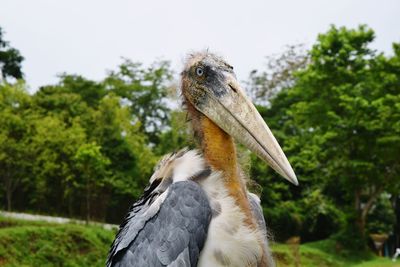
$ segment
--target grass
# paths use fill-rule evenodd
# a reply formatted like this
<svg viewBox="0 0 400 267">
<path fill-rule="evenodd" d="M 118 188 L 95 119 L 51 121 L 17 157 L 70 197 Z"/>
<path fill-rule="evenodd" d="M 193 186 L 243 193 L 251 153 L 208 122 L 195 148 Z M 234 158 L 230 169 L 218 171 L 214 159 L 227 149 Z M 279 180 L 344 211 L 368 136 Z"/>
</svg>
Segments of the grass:
<svg viewBox="0 0 400 267">
<path fill-rule="evenodd" d="M 303 244 L 298 248 L 292 245 L 280 244 L 276 244 L 272 245 L 272 248 L 278 267 L 300 266 L 305 267 L 363 267 L 400 267 L 400 261 L 395 263 L 387 258 L 378 257 L 371 253 L 343 252 L 337 253 L 336 243 L 332 240 L 324 240 L 322 241 L 314 242 Z"/>
<path fill-rule="evenodd" d="M 114 233 L 96 226 L 90 226 L 70 224 L 52 224 L 44 222 L 38 222 L 15 220 L 0 218 L 0 266 L 100 266 L 104 266 L 107 252 L 114 236 Z"/>
<path fill-rule="evenodd" d="M 75 224 L 55 224 L 38 221 L 28 221 L 0 218 L 0 267 L 23 266 L 104 266 L 106 256 L 115 233 L 97 226 L 90 226 Z M 301 244 L 298 251 L 294 246 L 283 244 L 273 244 L 272 248 L 278 267 L 297 266 L 308 267 L 312 266 L 325 267 L 340 267 L 344 266 L 355 267 L 400 267 L 400 261 L 393 263 L 389 259 L 376 257 L 372 254 L 342 253 L 337 255 L 335 243 L 330 240 Z"/>
</svg>

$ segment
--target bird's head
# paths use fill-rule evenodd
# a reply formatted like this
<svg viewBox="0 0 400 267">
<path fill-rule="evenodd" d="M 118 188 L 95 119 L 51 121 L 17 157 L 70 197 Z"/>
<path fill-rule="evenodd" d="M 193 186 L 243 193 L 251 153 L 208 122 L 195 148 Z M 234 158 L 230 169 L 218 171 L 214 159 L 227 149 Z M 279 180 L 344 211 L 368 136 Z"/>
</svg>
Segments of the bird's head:
<svg viewBox="0 0 400 267">
<path fill-rule="evenodd" d="M 296 176 L 291 166 L 281 148 L 265 122 L 255 107 L 246 95 L 237 80 L 232 66 L 219 57 L 207 52 L 193 54 L 189 57 L 182 73 L 182 93 L 186 102 L 199 112 L 208 118 L 224 131 L 253 152 L 266 162 L 276 171 L 289 181 L 296 185 L 298 184 Z"/>
</svg>

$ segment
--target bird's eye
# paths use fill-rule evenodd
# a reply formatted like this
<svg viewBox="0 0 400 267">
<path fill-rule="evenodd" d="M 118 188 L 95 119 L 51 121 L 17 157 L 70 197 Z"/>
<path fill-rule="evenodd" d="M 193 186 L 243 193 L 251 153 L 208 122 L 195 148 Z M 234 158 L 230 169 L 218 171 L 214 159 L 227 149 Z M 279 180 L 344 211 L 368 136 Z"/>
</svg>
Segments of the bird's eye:
<svg viewBox="0 0 400 267">
<path fill-rule="evenodd" d="M 200 77 L 203 76 L 204 72 L 203 68 L 199 67 L 197 67 L 196 70 L 196 75 Z"/>
</svg>

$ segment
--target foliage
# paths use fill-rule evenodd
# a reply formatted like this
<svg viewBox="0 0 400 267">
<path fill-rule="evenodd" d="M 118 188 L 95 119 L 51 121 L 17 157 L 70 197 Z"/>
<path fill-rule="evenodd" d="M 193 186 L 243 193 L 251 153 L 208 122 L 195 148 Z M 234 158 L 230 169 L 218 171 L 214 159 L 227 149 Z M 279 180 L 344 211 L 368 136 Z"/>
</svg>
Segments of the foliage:
<svg viewBox="0 0 400 267">
<path fill-rule="evenodd" d="M 375 205 L 371 209 L 368 215 L 368 232 L 370 233 L 387 234 L 391 234 L 393 231 L 393 226 L 396 221 L 394 210 L 391 204 L 388 194 L 382 194 L 377 200 Z"/>
<path fill-rule="evenodd" d="M 175 110 L 170 112 L 170 118 L 169 129 L 161 133 L 159 140 L 159 144 L 156 146 L 155 151 L 158 155 L 163 155 L 184 147 L 193 147 L 194 145 L 193 134 L 188 126 L 187 115 L 185 112 Z"/>
<path fill-rule="evenodd" d="M 78 171 L 78 175 L 76 175 L 84 181 L 75 182 L 74 184 L 78 190 L 84 188 L 84 194 L 86 197 L 86 211 L 87 217 L 86 216 L 87 223 L 90 219 L 91 215 L 91 202 L 93 195 L 99 188 L 103 188 L 106 184 L 105 178 L 107 177 L 107 167 L 110 163 L 109 159 L 104 156 L 100 150 L 102 148 L 94 143 L 89 143 L 87 144 L 82 144 L 78 149 L 74 157 L 75 162 L 76 162 L 75 166 Z"/>
<path fill-rule="evenodd" d="M 104 266 L 106 256 L 114 235 L 113 231 L 105 230 L 99 227 L 68 224 L 62 225 L 52 224 L 41 222 L 28 222 L 0 218 L 0 261 L 2 266 L 51 266 L 91 266 Z"/>
<path fill-rule="evenodd" d="M 0 64 L 1 78 L 5 80 L 6 78 L 11 77 L 16 78 L 14 79 L 19 79 L 23 78 L 23 74 L 21 68 L 21 64 L 24 59 L 18 50 L 10 46 L 8 42 L 4 40 L 4 32 L 0 26 Z"/>
<path fill-rule="evenodd" d="M 10 210 L 12 200 L 17 199 L 15 209 L 21 208 L 88 219 L 120 221 L 132 201 L 140 195 L 150 176 L 153 167 L 157 159 L 152 151 L 155 144 L 151 144 L 140 119 L 116 92 L 109 87 L 110 77 L 100 82 L 92 81 L 80 76 L 63 74 L 58 84 L 41 87 L 33 96 L 25 93 L 23 83 L 9 84 L 5 82 L 0 85 L 1 102 L 0 107 L 2 126 L 0 130 L 0 165 L 4 167 L 0 172 L 1 181 L 4 185 L 4 195 Z M 159 77 L 150 68 L 145 71 L 147 82 Z M 140 89 L 146 94 L 151 90 L 156 91 L 153 87 Z M 147 101 L 155 101 L 156 97 L 150 96 Z M 142 99 L 142 104 L 147 107 L 146 99 Z M 154 135 L 159 136 L 163 133 L 154 131 Z M 158 87 L 159 81 L 154 82 Z M 165 100 L 159 99 L 161 104 Z M 34 157 L 34 161 L 29 160 Z"/>
<path fill-rule="evenodd" d="M 400 98 L 399 45 L 394 44 L 394 55 L 387 57 L 370 49 L 369 45 L 374 39 L 374 32 L 365 26 L 352 30 L 333 27 L 325 34 L 321 34 L 310 52 L 310 60 L 306 67 L 296 72 L 293 85 L 281 91 L 270 100 L 270 107 L 260 109 L 263 116 L 281 142 L 300 180 L 301 188 L 291 188 L 283 190 L 284 194 L 277 197 L 284 203 L 293 202 L 291 211 L 298 215 L 304 228 L 302 236 L 306 239 L 321 238 L 321 232 L 325 229 L 335 229 L 347 227 L 346 234 L 351 232 L 362 237 L 366 228 L 367 214 L 377 198 L 385 191 L 398 194 L 400 181 L 398 154 L 400 150 L 399 134 Z M 283 206 L 275 197 L 267 207 L 271 212 Z M 312 231 L 313 227 L 321 217 L 326 216 L 324 222 Z M 268 184 L 273 192 L 282 185 L 272 185 Z M 261 183 L 266 183 L 269 178 L 265 177 Z M 268 202 L 269 193 L 263 200 Z M 256 177 L 259 171 L 254 169 Z M 297 232 L 295 226 L 292 235 Z M 328 207 L 328 213 L 324 207 Z M 311 200 L 316 197 L 316 201 Z"/>
<path fill-rule="evenodd" d="M 150 67 L 144 68 L 142 64 L 133 62 L 126 59 L 119 67 L 118 71 L 111 71 L 108 77 L 103 81 L 106 88 L 122 98 L 126 104 L 130 107 L 131 113 L 135 118 L 141 122 L 141 128 L 146 134 L 151 142 L 158 143 L 158 135 L 161 131 L 169 122 L 169 109 L 166 103 L 166 98 L 168 94 L 168 87 L 172 77 L 172 73 L 169 67 L 169 62 L 165 61 L 154 62 Z"/>
<path fill-rule="evenodd" d="M 6 83 L 0 85 L 0 145 L 0 181 L 2 184 L 5 192 L 7 204 L 7 209 L 11 211 L 13 195 L 15 191 L 23 182 L 26 173 L 29 172 L 31 166 L 30 159 L 33 153 L 29 148 L 29 114 L 27 111 L 30 105 L 30 98 L 25 89 L 23 83 L 18 83 L 12 86 Z"/>
<path fill-rule="evenodd" d="M 269 104 L 265 101 L 273 97 L 282 90 L 293 86 L 296 80 L 294 74 L 296 72 L 306 67 L 309 61 L 309 56 L 303 45 L 299 44 L 297 45 L 293 45 L 287 46 L 285 52 L 271 56 L 266 57 L 267 62 L 266 67 L 262 72 L 254 70 L 250 73 L 248 85 L 249 92 L 255 102 L 261 104 Z"/>
<path fill-rule="evenodd" d="M 84 141 L 86 137 L 84 130 L 77 122 L 69 125 L 56 116 L 47 115 L 47 116 L 39 116 L 34 122 L 34 132 L 32 132 L 32 141 L 31 145 L 35 155 L 35 160 L 32 167 L 32 173 L 29 175 L 30 179 L 25 186 L 26 191 L 20 193 L 27 196 L 28 204 L 32 208 L 51 213 L 69 214 L 71 216 L 75 215 L 71 206 L 72 199 L 68 198 L 69 181 L 75 177 L 73 162 L 74 155 Z M 47 204 L 52 202 L 52 206 Z"/>
</svg>

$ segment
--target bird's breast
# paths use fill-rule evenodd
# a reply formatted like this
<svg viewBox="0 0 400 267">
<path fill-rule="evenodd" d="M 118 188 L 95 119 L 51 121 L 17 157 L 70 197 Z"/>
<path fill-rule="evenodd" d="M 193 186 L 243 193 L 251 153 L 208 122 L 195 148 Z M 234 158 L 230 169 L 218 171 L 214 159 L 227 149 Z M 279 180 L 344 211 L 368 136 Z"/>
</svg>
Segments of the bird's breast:
<svg viewBox="0 0 400 267">
<path fill-rule="evenodd" d="M 249 226 L 246 222 L 246 216 L 243 212 L 237 205 L 234 198 L 230 196 L 222 180 L 219 173 L 214 173 L 200 184 L 205 191 L 209 199 L 212 210 L 212 218 L 208 229 L 207 238 L 199 259 L 198 266 L 202 267 L 215 266 L 258 266 L 263 254 L 263 236 L 261 232 L 253 227 Z"/>
</svg>

